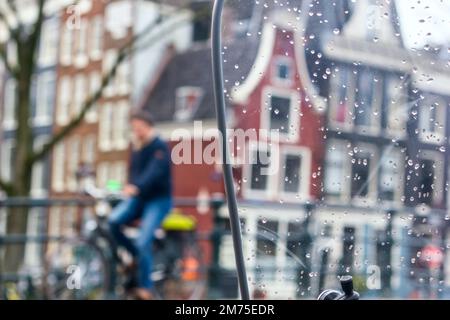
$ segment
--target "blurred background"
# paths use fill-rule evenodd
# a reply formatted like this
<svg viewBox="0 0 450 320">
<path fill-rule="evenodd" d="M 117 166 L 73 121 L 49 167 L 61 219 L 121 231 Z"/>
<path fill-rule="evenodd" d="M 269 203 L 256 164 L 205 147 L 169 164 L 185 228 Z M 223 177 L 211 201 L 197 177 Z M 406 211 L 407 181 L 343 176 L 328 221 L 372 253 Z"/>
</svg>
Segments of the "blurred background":
<svg viewBox="0 0 450 320">
<path fill-rule="evenodd" d="M 256 162 L 236 161 L 233 171 L 237 189 L 250 288 L 254 298 L 289 299 L 313 299 L 325 288 L 338 287 L 338 275 L 353 274 L 356 290 L 365 298 L 402 299 L 450 299 L 450 155 L 449 151 L 450 123 L 450 5 L 444 1 L 368 0 L 266 0 L 227 0 L 223 26 L 223 59 L 229 128 L 253 132 L 278 130 L 280 140 L 274 141 L 259 134 L 248 134 L 231 156 L 236 160 L 242 147 Z M 173 163 L 176 213 L 194 219 L 206 289 L 197 298 L 239 298 L 221 166 L 201 159 L 215 135 L 202 134 L 216 126 L 211 66 L 210 26 L 213 1 L 205 0 L 81 0 L 77 1 L 1 0 L 0 11 L 0 299 L 49 298 L 40 293 L 41 287 L 54 286 L 48 276 L 48 267 L 62 243 L 83 238 L 89 221 L 100 209 L 82 190 L 86 179 L 108 193 L 118 193 L 127 181 L 131 139 L 128 114 L 141 108 L 150 112 L 156 121 L 159 134 L 176 150 L 181 139 L 173 134 L 183 129 L 186 161 Z M 274 174 L 260 173 L 275 163 Z M 268 153 L 271 162 L 261 161 L 261 153 Z M 279 152 L 269 152 L 275 142 Z"/>
</svg>

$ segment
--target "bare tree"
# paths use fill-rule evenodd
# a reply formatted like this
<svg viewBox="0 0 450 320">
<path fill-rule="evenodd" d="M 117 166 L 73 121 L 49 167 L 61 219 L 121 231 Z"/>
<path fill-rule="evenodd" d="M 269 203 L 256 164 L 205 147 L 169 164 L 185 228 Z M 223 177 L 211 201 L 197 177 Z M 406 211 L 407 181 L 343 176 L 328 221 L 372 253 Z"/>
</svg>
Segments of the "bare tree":
<svg viewBox="0 0 450 320">
<path fill-rule="evenodd" d="M 4 181 L 0 179 L 0 188 L 9 197 L 30 197 L 32 169 L 34 164 L 49 155 L 55 146 L 74 131 L 83 121 L 86 114 L 102 96 L 104 90 L 115 76 L 121 63 L 135 51 L 143 47 L 148 47 L 162 38 L 169 32 L 193 19 L 199 19 L 206 12 L 200 12 L 193 15 L 187 15 L 182 19 L 176 19 L 168 24 L 168 19 L 175 11 L 163 13 L 159 18 L 152 22 L 139 33 L 135 35 L 120 49 L 112 68 L 103 75 L 101 86 L 96 92 L 86 99 L 79 114 L 75 117 L 64 127 L 56 133 L 38 150 L 34 150 L 32 129 L 29 125 L 32 81 L 37 66 L 38 46 L 40 40 L 43 23 L 47 17 L 44 10 L 47 0 L 36 0 L 37 8 L 36 20 L 31 23 L 21 23 L 18 17 L 18 9 L 14 0 L 4 0 L 4 7 L 0 9 L 0 22 L 7 28 L 9 35 L 8 43 L 13 43 L 16 50 L 17 63 L 13 65 L 9 62 L 7 43 L 0 44 L 0 58 L 3 62 L 8 73 L 17 83 L 17 103 L 15 107 L 16 133 L 16 148 L 11 181 Z M 8 210 L 7 221 L 7 234 L 25 234 L 27 226 L 27 210 L 23 208 L 16 208 Z M 8 246 L 5 255 L 5 271 L 17 271 L 22 262 L 24 253 L 24 246 Z M 159 31 L 156 35 L 151 33 L 157 26 Z M 75 4 L 79 1 L 75 1 L 69 5 Z"/>
</svg>

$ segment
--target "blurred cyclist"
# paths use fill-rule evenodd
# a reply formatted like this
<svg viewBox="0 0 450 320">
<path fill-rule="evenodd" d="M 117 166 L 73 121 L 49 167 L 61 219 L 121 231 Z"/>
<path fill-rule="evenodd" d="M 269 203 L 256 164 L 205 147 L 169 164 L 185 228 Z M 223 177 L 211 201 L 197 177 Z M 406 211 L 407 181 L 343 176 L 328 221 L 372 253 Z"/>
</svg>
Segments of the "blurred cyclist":
<svg viewBox="0 0 450 320">
<path fill-rule="evenodd" d="M 134 265 L 138 270 L 138 287 L 135 292 L 137 298 L 145 300 L 153 298 L 152 290 L 153 286 L 151 275 L 153 261 L 152 252 L 152 245 L 155 232 L 160 226 L 172 207 L 172 188 L 170 154 L 168 146 L 156 135 L 153 118 L 146 111 L 140 111 L 131 115 L 131 125 L 133 137 L 133 148 L 129 171 L 129 183 L 123 188 L 123 193 L 126 198 L 121 204 L 114 209 L 109 219 L 111 231 L 118 245 L 127 249 L 134 258 Z M 137 219 L 141 219 L 140 232 L 136 242 L 126 237 L 122 230 L 123 226 L 130 224 Z"/>
</svg>

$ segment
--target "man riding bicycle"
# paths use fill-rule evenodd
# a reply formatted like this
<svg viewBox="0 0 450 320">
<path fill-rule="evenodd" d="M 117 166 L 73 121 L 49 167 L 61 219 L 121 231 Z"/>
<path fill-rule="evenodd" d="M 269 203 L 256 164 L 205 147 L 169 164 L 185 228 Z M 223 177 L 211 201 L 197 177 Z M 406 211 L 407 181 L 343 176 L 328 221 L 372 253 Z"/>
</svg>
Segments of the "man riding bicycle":
<svg viewBox="0 0 450 320">
<path fill-rule="evenodd" d="M 113 210 L 109 219 L 110 229 L 118 245 L 124 247 L 132 256 L 134 260 L 133 265 L 137 267 L 137 277 L 138 287 L 135 291 L 136 298 L 145 300 L 153 298 L 151 273 L 153 261 L 152 252 L 152 246 L 155 232 L 160 226 L 172 208 L 172 190 L 170 152 L 168 146 L 157 136 L 153 120 L 150 114 L 144 111 L 139 111 L 131 116 L 131 127 L 134 139 L 129 172 L 129 182 L 122 191 L 126 199 Z M 141 220 L 139 236 L 135 242 L 128 238 L 123 232 L 122 228 L 139 219 Z"/>
</svg>

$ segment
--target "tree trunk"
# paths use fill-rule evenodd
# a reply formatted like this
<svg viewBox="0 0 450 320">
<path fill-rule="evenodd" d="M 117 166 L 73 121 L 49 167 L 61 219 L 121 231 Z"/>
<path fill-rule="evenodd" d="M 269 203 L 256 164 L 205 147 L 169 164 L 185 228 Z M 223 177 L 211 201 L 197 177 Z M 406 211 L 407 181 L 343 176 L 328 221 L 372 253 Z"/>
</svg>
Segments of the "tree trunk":
<svg viewBox="0 0 450 320">
<path fill-rule="evenodd" d="M 16 148 L 12 171 L 12 192 L 7 196 L 14 197 L 30 197 L 32 165 L 28 162 L 33 151 L 33 139 L 32 124 L 30 121 L 31 101 L 30 97 L 32 80 L 33 66 L 32 59 L 23 47 L 18 50 L 23 54 L 18 56 L 21 66 L 21 70 L 17 82 L 18 105 L 16 111 L 17 126 L 16 137 Z M 25 235 L 27 230 L 28 212 L 28 208 L 9 208 L 7 218 L 7 234 L 12 235 Z M 5 272 L 17 272 L 20 268 L 23 262 L 25 250 L 25 243 L 20 244 L 8 245 L 5 252 Z"/>
</svg>

